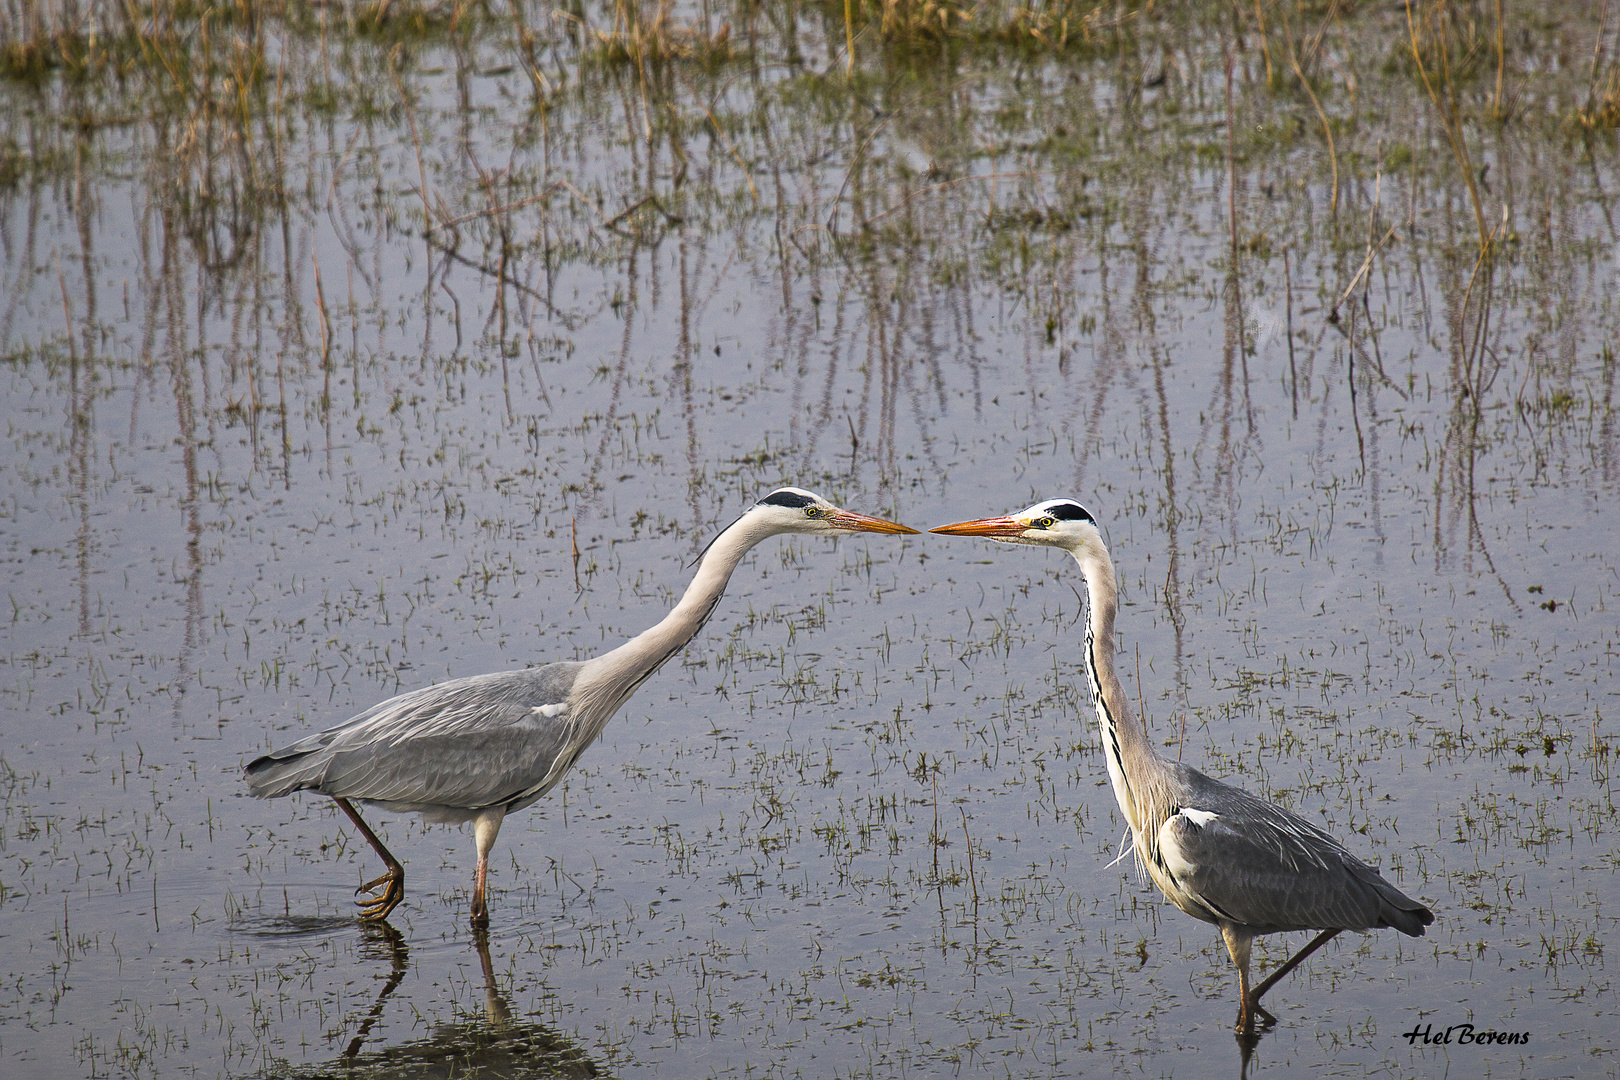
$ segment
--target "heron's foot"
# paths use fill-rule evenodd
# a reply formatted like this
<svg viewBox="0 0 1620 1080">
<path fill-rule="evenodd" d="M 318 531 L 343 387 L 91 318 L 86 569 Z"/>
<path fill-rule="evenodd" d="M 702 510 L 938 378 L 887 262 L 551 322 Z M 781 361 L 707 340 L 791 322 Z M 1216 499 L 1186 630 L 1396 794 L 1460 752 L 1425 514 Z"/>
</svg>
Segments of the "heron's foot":
<svg viewBox="0 0 1620 1080">
<path fill-rule="evenodd" d="M 486 903 L 478 903 L 473 907 L 470 917 L 470 924 L 473 929 L 479 931 L 486 931 L 489 925 L 489 916 Z"/>
<path fill-rule="evenodd" d="M 1241 1036 L 1270 1030 L 1276 1023 L 1276 1017 L 1257 1003 L 1252 1000 L 1245 1003 L 1245 1007 L 1241 1008 L 1234 1030 Z"/>
<path fill-rule="evenodd" d="M 358 887 L 355 891 L 357 895 L 368 893 L 372 894 L 356 900 L 355 904 L 361 909 L 360 918 L 367 922 L 382 922 L 404 898 L 404 873 L 400 866 L 392 866 L 383 875 Z"/>
</svg>

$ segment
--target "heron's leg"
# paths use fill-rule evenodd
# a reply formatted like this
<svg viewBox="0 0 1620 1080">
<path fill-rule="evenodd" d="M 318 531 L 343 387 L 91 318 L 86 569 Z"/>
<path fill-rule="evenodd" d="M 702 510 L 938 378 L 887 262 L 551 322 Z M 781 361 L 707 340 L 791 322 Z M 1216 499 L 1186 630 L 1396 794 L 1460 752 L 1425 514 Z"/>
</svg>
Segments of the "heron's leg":
<svg viewBox="0 0 1620 1080">
<path fill-rule="evenodd" d="M 482 929 L 487 927 L 489 922 L 486 899 L 486 882 L 489 853 L 496 839 L 505 814 L 505 807 L 493 807 L 480 812 L 474 821 L 477 850 L 477 864 L 470 922 L 475 928 Z"/>
<path fill-rule="evenodd" d="M 1233 925 L 1224 923 L 1219 926 L 1230 955 L 1238 971 L 1240 996 L 1240 1009 L 1235 1028 L 1241 1034 L 1252 1029 L 1256 1012 L 1264 1020 L 1272 1020 L 1272 1016 L 1258 1005 L 1258 995 L 1251 994 L 1249 975 L 1253 935 Z"/>
<path fill-rule="evenodd" d="M 1254 990 L 1252 996 L 1257 1005 L 1259 998 L 1297 966 L 1312 953 L 1340 933 L 1341 929 L 1336 928 L 1323 931 L 1268 977 Z"/>
<path fill-rule="evenodd" d="M 371 892 L 384 885 L 382 893 L 354 901 L 361 908 L 360 917 L 366 921 L 383 921 L 404 897 L 404 876 L 403 867 L 365 822 L 347 799 L 334 796 L 334 801 L 383 860 L 388 869 L 384 874 L 356 889 L 357 894 Z"/>
</svg>

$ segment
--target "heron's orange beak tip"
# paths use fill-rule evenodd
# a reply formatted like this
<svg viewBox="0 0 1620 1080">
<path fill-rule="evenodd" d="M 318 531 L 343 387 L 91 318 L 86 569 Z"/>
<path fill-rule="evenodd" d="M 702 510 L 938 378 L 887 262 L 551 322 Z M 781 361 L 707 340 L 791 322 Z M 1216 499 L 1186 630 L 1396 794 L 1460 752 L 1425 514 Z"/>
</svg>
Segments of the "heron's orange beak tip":
<svg viewBox="0 0 1620 1080">
<path fill-rule="evenodd" d="M 1027 527 L 1024 523 L 1010 517 L 1000 517 L 961 522 L 940 526 L 929 531 L 947 535 L 977 536 L 995 539 L 1001 539 L 1020 536 Z"/>
<path fill-rule="evenodd" d="M 900 523 L 848 510 L 840 510 L 831 519 L 832 524 L 838 527 L 857 531 L 890 534 L 917 534 L 918 530 L 911 528 Z"/>
</svg>

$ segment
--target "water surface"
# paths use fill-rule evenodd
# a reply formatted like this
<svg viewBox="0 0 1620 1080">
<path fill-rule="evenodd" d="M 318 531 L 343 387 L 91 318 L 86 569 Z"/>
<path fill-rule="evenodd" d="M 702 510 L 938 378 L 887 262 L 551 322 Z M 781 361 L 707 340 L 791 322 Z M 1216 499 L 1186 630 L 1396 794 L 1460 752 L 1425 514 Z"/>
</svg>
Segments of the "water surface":
<svg viewBox="0 0 1620 1080">
<path fill-rule="evenodd" d="M 1121 572 L 1124 679 L 1167 752 L 1316 820 L 1437 913 L 1427 937 L 1346 936 L 1275 988 L 1251 1074 L 1571 1076 L 1614 1073 L 1615 766 L 1619 719 L 1616 507 L 1614 134 L 1600 122 L 1614 27 L 1558 4 L 1509 14 L 1499 83 L 1492 9 L 1449 9 L 1447 91 L 1432 8 L 1419 9 L 1420 73 L 1402 9 L 1338 13 L 1273 6 L 1205 15 L 1080 9 L 1061 48 L 1049 23 L 945 40 L 863 22 L 851 78 L 841 11 L 784 7 L 484 11 L 403 7 L 375 21 L 336 9 L 143 23 L 94 7 L 101 60 L 5 82 L 0 338 L 6 454 L 0 518 L 10 616 L 0 634 L 0 1049 L 7 1077 L 360 1075 L 1022 1076 L 1239 1070 L 1232 966 L 1214 930 L 1168 907 L 1126 862 L 1080 667 L 1082 582 L 1059 554 L 936 537 L 769 541 L 743 564 L 705 633 L 641 689 L 553 796 L 507 822 L 494 858 L 489 939 L 470 934 L 471 834 L 373 813 L 409 875 L 391 932 L 355 924 L 350 894 L 381 868 L 326 798 L 247 799 L 243 762 L 394 693 L 444 678 L 592 655 L 661 618 L 703 544 L 757 496 L 786 481 L 921 528 L 1070 494 L 1097 514 Z M 1459 1024 L 1531 1035 L 1527 1046 L 1421 1046 L 1404 1033 Z M 1262 970 L 1303 941 L 1263 939 Z"/>
</svg>

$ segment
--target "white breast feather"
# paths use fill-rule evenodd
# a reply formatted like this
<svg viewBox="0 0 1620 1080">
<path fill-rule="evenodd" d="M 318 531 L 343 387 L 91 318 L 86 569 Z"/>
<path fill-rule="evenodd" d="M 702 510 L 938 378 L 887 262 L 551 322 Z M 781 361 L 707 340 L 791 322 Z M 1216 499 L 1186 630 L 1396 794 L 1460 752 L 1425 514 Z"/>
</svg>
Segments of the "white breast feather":
<svg viewBox="0 0 1620 1080">
<path fill-rule="evenodd" d="M 554 718 L 567 712 L 569 708 L 568 703 L 555 703 L 535 707 L 531 711 L 545 718 Z"/>
<path fill-rule="evenodd" d="M 1196 872 L 1197 866 L 1186 858 L 1181 849 L 1176 831 L 1172 827 L 1176 817 L 1182 817 L 1198 828 L 1203 828 L 1218 817 L 1216 813 L 1184 807 L 1174 816 L 1166 821 L 1159 831 L 1159 851 L 1168 870 L 1179 881 L 1187 880 Z"/>
</svg>

